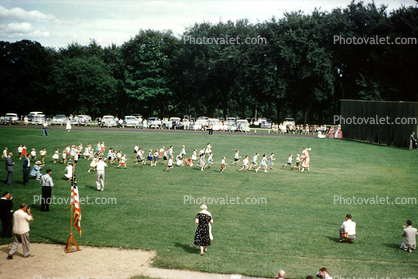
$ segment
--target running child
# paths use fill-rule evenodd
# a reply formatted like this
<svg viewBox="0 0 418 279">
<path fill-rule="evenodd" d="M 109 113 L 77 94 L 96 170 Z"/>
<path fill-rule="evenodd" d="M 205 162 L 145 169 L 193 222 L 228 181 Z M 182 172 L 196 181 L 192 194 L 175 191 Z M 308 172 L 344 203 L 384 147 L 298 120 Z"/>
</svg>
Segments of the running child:
<svg viewBox="0 0 418 279">
<path fill-rule="evenodd" d="M 43 149 L 40 151 L 41 160 L 44 165 L 44 158 L 47 152 L 45 148 L 41 148 Z"/>
<path fill-rule="evenodd" d="M 147 162 L 144 163 L 145 166 L 148 161 L 152 167 L 152 158 L 153 156 L 152 151 L 150 148 L 147 158 Z"/>
<path fill-rule="evenodd" d="M 26 145 L 23 145 L 22 147 L 21 156 L 24 158 L 26 158 L 27 154 L 27 150 Z"/>
<path fill-rule="evenodd" d="M 164 165 L 167 164 L 168 156 L 168 150 L 165 148 L 163 152 L 163 163 Z"/>
<path fill-rule="evenodd" d="M 137 144 L 134 148 L 134 153 L 132 159 L 135 159 L 135 161 L 138 157 L 139 144 Z"/>
<path fill-rule="evenodd" d="M 207 162 L 206 161 L 206 166 L 204 168 L 205 170 L 207 166 L 208 167 L 210 168 L 213 163 L 213 155 L 211 151 L 209 154 L 209 156 Z"/>
<path fill-rule="evenodd" d="M 159 151 L 159 158 L 163 158 L 163 154 L 165 150 L 165 148 L 166 147 L 162 146 Z"/>
<path fill-rule="evenodd" d="M 120 151 L 116 154 L 116 158 L 117 162 L 119 162 L 120 164 L 121 160 L 122 156 L 123 158 L 122 150 L 118 150 Z"/>
<path fill-rule="evenodd" d="M 241 172 L 243 170 L 247 171 L 250 166 L 249 165 L 249 157 L 250 156 L 246 155 L 243 161 L 243 167 L 238 171 Z"/>
<path fill-rule="evenodd" d="M 116 167 L 119 168 L 120 166 L 124 166 L 125 169 L 127 169 L 126 164 L 126 154 L 123 154 L 120 159 L 120 162 L 118 166 Z"/>
<path fill-rule="evenodd" d="M 259 169 L 262 168 L 263 168 L 264 172 L 269 172 L 266 170 L 267 166 L 267 158 L 266 154 L 263 154 L 263 156 L 262 160 L 259 165 L 259 166 L 256 170 L 257 173 Z"/>
<path fill-rule="evenodd" d="M 57 147 L 54 154 L 52 157 L 54 163 L 57 163 L 55 162 L 59 159 L 59 155 L 62 155 L 59 153 L 59 149 Z"/>
<path fill-rule="evenodd" d="M 223 173 L 224 170 L 226 169 L 225 164 L 226 157 L 224 157 L 226 156 L 222 157 L 221 166 L 220 172 Z"/>
<path fill-rule="evenodd" d="M 31 158 L 32 157 L 35 162 L 36 160 L 36 152 L 35 148 L 32 148 L 31 154 Z"/>
<path fill-rule="evenodd" d="M 300 160 L 301 162 L 300 154 L 297 154 L 297 156 L 295 160 L 296 162 L 296 166 L 294 167 L 298 168 L 299 172 L 300 170 Z"/>
<path fill-rule="evenodd" d="M 141 163 L 141 167 L 143 167 L 144 162 L 143 159 L 143 155 L 144 153 L 142 149 L 140 147 L 137 153 L 138 156 L 137 161 L 134 166 L 135 168 L 137 164 L 140 163 Z"/>
<path fill-rule="evenodd" d="M 197 149 L 194 149 L 193 153 L 191 158 L 192 158 L 193 161 L 197 160 Z"/>
<path fill-rule="evenodd" d="M 236 150 L 236 152 L 234 156 L 234 162 L 230 164 L 232 165 L 230 166 L 235 165 L 239 162 L 239 158 L 241 158 L 239 155 L 239 150 Z"/>
<path fill-rule="evenodd" d="M 259 153 L 256 153 L 253 157 L 252 162 L 251 160 L 251 165 L 249 169 L 250 170 L 256 167 L 257 165 L 257 161 Z"/>
<path fill-rule="evenodd" d="M 22 155 L 23 148 L 22 145 L 19 145 L 18 150 L 19 161 L 20 159 L 21 161 Z"/>
<path fill-rule="evenodd" d="M 170 156 L 168 162 L 166 172 L 169 171 L 172 167 L 173 169 L 173 156 Z"/>
<path fill-rule="evenodd" d="M 289 165 L 293 171 L 292 160 L 293 160 L 292 155 L 293 154 L 289 154 L 289 155 L 288 159 L 287 164 L 283 165 L 282 168 L 283 168 L 287 165 Z"/>
<path fill-rule="evenodd" d="M 153 164 L 151 164 L 152 167 L 152 165 L 156 166 L 158 161 L 159 156 L 159 152 L 158 149 L 155 149 L 155 151 L 153 157 Z"/>
<path fill-rule="evenodd" d="M 96 170 L 96 166 L 98 161 L 98 155 L 95 155 L 90 164 L 90 169 L 87 171 L 90 172 L 92 170 Z"/>
<path fill-rule="evenodd" d="M 274 165 L 273 161 L 277 159 L 274 158 L 274 153 L 271 153 L 271 154 L 268 159 L 268 163 L 267 163 L 271 170 L 273 170 L 273 165 Z"/>
</svg>

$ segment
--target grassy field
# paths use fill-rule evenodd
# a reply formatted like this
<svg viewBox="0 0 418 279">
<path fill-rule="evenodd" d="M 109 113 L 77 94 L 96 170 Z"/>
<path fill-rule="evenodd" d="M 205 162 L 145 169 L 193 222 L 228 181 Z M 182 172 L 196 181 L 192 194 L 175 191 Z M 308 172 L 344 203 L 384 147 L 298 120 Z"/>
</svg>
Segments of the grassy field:
<svg viewBox="0 0 418 279">
<path fill-rule="evenodd" d="M 107 149 L 111 147 L 121 150 L 131 159 L 136 143 L 145 150 L 173 145 L 175 154 L 179 153 L 183 143 L 189 156 L 195 148 L 200 149 L 210 142 L 214 153 L 214 166 L 202 172 L 200 168 L 176 167 L 170 172 L 165 172 L 165 166 L 133 168 L 132 160 L 128 159 L 128 169 L 118 169 L 112 164 L 106 170 L 105 192 L 96 192 L 94 172 L 88 174 L 89 162 L 81 159 L 76 168 L 81 197 L 88 198 L 91 204 L 82 204 L 82 238 L 75 234 L 78 244 L 83 245 L 146 249 L 159 251 L 154 264 L 159 267 L 196 270 L 223 273 L 238 273 L 250 276 L 274 277 L 279 269 L 285 269 L 289 278 L 304 278 L 325 265 L 333 277 L 416 277 L 418 266 L 418 252 L 410 254 L 399 249 L 402 239 L 402 225 L 410 218 L 415 228 L 418 223 L 416 200 L 410 200 L 408 205 L 406 200 L 396 198 L 417 198 L 417 169 L 418 152 L 348 141 L 299 137 L 259 136 L 216 134 L 212 136 L 200 134 L 125 132 L 116 129 L 99 131 L 73 130 L 69 133 L 63 130 L 50 130 L 49 137 L 43 137 L 40 128 L 34 129 L 0 128 L 0 148 L 6 146 L 16 154 L 18 145 L 24 144 L 39 151 L 43 146 L 48 150 L 46 168 L 52 168 L 55 185 L 52 195 L 58 198 L 70 198 L 70 183 L 62 179 L 65 166 L 51 163 L 55 148 L 63 149 L 67 144 L 94 144 L 99 140 L 105 142 Z M 40 202 L 34 203 L 34 196 L 42 194 L 39 182 L 31 179 L 28 187 L 22 184 L 21 162 L 14 155 L 15 171 L 11 186 L 1 185 L 2 190 L 9 190 L 14 196 L 15 210 L 22 201 L 33 207 L 34 220 L 31 224 L 31 242 L 54 243 L 67 243 L 70 227 L 70 204 L 51 204 L 52 212 L 40 212 Z M 201 258 L 198 247 L 191 246 L 196 226 L 193 221 L 201 205 L 185 200 L 204 197 L 216 199 L 239 197 L 240 204 L 207 204 L 214 218 L 213 231 L 214 239 L 208 253 Z M 230 166 L 237 148 L 242 156 L 275 152 L 276 158 L 274 171 L 238 173 L 239 166 Z M 278 167 L 286 162 L 289 153 L 300 154 L 303 146 L 311 147 L 311 171 L 302 173 Z M 348 212 L 357 224 L 357 238 L 354 244 L 338 243 L 338 229 Z M 345 204 L 336 199 L 354 197 L 364 204 Z M 219 168 L 222 156 L 226 156 L 228 164 L 225 172 L 220 175 Z M 116 198 L 117 204 L 95 204 L 96 197 L 100 203 Z M 385 204 L 371 204 L 377 197 L 385 199 Z M 260 198 L 268 204 L 250 204 Z M 1 179 L 5 178 L 6 172 L 2 166 Z M 0 245 L 12 240 L 0 239 Z"/>
</svg>

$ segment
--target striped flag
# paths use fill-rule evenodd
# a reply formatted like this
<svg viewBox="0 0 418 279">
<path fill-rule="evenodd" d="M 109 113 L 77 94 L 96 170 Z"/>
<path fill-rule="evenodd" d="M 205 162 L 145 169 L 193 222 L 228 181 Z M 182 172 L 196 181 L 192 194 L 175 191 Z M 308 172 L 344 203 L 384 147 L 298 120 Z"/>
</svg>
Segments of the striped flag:
<svg viewBox="0 0 418 279">
<path fill-rule="evenodd" d="M 74 173 L 74 182 L 71 188 L 71 205 L 74 205 L 74 225 L 77 229 L 81 237 L 81 222 L 80 224 L 81 218 L 80 204 L 79 193 L 76 178 Z"/>
</svg>

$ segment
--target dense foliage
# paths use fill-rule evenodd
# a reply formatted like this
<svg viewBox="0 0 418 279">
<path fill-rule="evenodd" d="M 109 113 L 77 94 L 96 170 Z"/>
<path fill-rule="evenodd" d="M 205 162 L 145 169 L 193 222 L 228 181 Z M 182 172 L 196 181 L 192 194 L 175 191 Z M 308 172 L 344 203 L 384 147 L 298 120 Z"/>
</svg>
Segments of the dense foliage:
<svg viewBox="0 0 418 279">
<path fill-rule="evenodd" d="M 40 110 L 48 114 L 89 114 L 94 117 L 109 114 L 121 116 L 138 112 L 146 117 L 158 115 L 162 116 L 204 115 L 216 117 L 266 117 L 276 121 L 282 121 L 284 117 L 295 117 L 298 122 L 323 124 L 332 120 L 332 115 L 339 114 L 339 99 L 385 100 L 390 101 L 418 101 L 418 91 L 416 84 L 418 59 L 417 44 L 418 22 L 418 9 L 411 6 L 388 12 L 385 6 L 378 7 L 374 4 L 357 3 L 353 2 L 344 9 L 335 9 L 330 12 L 316 10 L 309 15 L 299 12 L 286 13 L 282 19 L 273 18 L 253 24 L 246 19 L 216 23 L 197 23 L 186 30 L 180 39 L 168 31 L 140 30 L 139 34 L 121 46 L 102 47 L 93 40 L 87 47 L 74 43 L 58 50 L 44 47 L 37 42 L 25 40 L 13 43 L 0 41 L 0 95 L 2 100 L 0 113 L 13 112 L 26 115 L 29 111 Z M 223 39 L 228 38 L 241 38 L 241 44 L 209 41 L 201 38 Z M 415 39 L 408 44 L 395 44 L 395 38 Z M 366 45 L 350 43 L 354 37 L 369 41 Z M 245 38 L 262 39 L 254 44 L 246 44 L 242 42 Z M 381 44 L 377 39 L 387 40 Z"/>
</svg>

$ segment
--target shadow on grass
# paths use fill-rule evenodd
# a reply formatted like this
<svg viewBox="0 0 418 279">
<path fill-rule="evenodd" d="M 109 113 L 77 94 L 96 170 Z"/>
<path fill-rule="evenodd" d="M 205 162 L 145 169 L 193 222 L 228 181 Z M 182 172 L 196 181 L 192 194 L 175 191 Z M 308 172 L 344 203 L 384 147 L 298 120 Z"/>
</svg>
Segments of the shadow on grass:
<svg viewBox="0 0 418 279">
<path fill-rule="evenodd" d="M 180 247 L 181 248 L 186 252 L 190 254 L 194 254 L 198 252 L 198 251 L 194 246 L 186 244 L 182 244 L 178 242 L 176 242 L 175 245 L 176 247 Z"/>
<path fill-rule="evenodd" d="M 400 250 L 400 244 L 386 243 L 384 245 L 389 248 Z"/>
<path fill-rule="evenodd" d="M 336 237 L 327 236 L 327 238 L 331 241 L 339 243 L 339 239 L 340 238 Z"/>
</svg>

